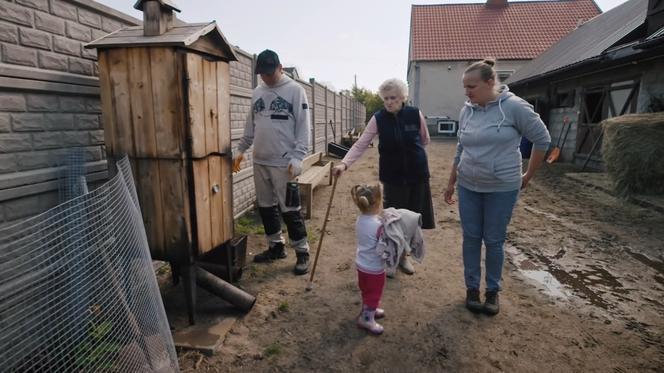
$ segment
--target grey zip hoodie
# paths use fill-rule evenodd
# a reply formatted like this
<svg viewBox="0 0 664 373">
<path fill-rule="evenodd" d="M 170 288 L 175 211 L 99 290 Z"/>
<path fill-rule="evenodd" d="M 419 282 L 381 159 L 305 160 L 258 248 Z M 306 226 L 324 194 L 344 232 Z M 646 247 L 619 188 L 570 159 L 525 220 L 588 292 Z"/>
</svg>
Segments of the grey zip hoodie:
<svg viewBox="0 0 664 373">
<path fill-rule="evenodd" d="M 510 92 L 506 85 L 501 85 L 497 100 L 487 103 L 485 107 L 467 101 L 460 112 L 457 150 L 454 163 L 457 167 L 459 185 L 476 192 L 501 192 L 517 190 L 521 187 L 522 164 L 519 148 L 522 135 L 532 142 L 534 150 L 547 150 L 551 140 L 549 133 L 539 116 L 529 103 Z"/>
<path fill-rule="evenodd" d="M 251 112 L 248 116 L 245 125 L 244 134 L 238 144 L 238 151 L 244 152 L 254 144 L 253 157 L 254 163 L 269 166 L 286 167 L 291 158 L 302 160 L 308 152 L 310 144 L 310 119 L 308 102 L 304 89 L 296 82 L 286 75 L 282 75 L 278 83 L 272 87 L 260 85 L 253 91 Z"/>
</svg>

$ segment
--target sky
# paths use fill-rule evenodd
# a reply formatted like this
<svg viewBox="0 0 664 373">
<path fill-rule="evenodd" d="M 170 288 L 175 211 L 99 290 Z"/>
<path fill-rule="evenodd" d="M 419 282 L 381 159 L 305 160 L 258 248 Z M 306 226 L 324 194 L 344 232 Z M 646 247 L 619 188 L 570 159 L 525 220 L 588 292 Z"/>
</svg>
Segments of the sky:
<svg viewBox="0 0 664 373">
<path fill-rule="evenodd" d="M 187 22 L 207 22 L 215 20 L 228 42 L 246 51 L 257 54 L 267 48 L 277 51 L 284 67 L 296 66 L 301 78 L 307 80 L 311 77 L 337 91 L 351 88 L 356 78 L 357 86 L 376 91 L 382 81 L 394 77 L 406 80 L 408 53 L 411 4 L 477 3 L 482 1 L 444 0 L 433 1 L 367 0 L 282 0 L 278 1 L 254 0 L 172 0 L 181 11 L 177 17 Z M 142 20 L 142 13 L 132 8 L 136 0 L 96 0 L 101 3 Z M 627 0 L 594 0 L 603 12 L 621 4 Z"/>
</svg>

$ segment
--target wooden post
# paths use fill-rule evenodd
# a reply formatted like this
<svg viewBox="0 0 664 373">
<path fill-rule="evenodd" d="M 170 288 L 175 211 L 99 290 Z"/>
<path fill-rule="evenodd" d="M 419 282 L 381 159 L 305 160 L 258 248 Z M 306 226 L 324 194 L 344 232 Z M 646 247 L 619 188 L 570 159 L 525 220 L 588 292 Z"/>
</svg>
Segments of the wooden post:
<svg viewBox="0 0 664 373">
<path fill-rule="evenodd" d="M 150 1 L 146 1 L 143 6 L 144 36 L 157 36 L 165 33 L 172 24 L 173 20 L 173 11 L 167 7 L 162 6 L 158 1 L 152 0 Z"/>
</svg>

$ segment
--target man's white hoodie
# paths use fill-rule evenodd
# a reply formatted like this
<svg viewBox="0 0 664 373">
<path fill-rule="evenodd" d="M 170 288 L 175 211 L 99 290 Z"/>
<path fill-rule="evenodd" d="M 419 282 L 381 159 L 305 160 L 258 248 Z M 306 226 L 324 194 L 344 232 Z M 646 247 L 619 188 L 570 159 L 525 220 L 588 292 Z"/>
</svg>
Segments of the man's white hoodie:
<svg viewBox="0 0 664 373">
<path fill-rule="evenodd" d="M 304 89 L 296 82 L 286 75 L 282 75 L 281 79 L 272 88 L 262 84 L 253 90 L 251 111 L 247 118 L 243 136 L 238 143 L 238 150 L 243 153 L 253 144 L 253 163 L 267 166 L 286 167 L 291 159 L 300 161 L 307 155 L 310 144 L 310 110 Z"/>
</svg>

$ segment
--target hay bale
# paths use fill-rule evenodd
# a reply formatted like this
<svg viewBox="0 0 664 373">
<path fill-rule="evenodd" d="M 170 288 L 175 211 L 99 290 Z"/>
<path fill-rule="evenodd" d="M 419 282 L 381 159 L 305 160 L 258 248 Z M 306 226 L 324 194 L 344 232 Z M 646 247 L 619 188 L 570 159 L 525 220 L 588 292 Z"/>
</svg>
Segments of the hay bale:
<svg viewBox="0 0 664 373">
<path fill-rule="evenodd" d="M 611 118 L 602 122 L 604 137 L 602 147 L 602 155 L 609 175 L 613 182 L 616 193 L 624 197 L 634 194 L 664 194 L 664 112 L 643 114 L 632 114 Z"/>
</svg>

